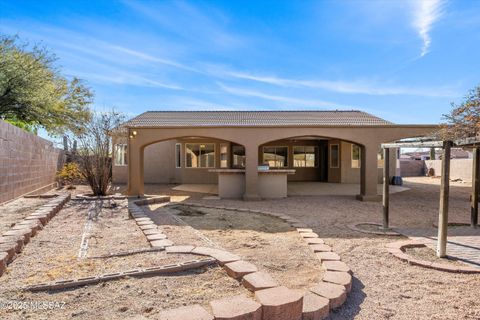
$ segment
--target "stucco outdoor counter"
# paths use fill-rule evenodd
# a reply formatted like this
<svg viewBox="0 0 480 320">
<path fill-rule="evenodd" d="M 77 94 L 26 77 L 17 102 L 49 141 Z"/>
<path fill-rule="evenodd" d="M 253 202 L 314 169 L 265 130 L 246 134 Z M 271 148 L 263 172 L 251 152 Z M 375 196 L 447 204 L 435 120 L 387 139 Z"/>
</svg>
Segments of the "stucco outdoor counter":
<svg viewBox="0 0 480 320">
<path fill-rule="evenodd" d="M 269 170 L 258 170 L 258 192 L 260 197 L 264 199 L 268 199 L 283 198 L 287 197 L 287 174 L 295 174 L 295 170 L 287 169 L 273 169 Z M 245 192 L 245 169 L 213 169 L 208 171 L 218 173 L 218 189 L 219 197 L 227 199 L 230 198 L 241 198 Z"/>
</svg>

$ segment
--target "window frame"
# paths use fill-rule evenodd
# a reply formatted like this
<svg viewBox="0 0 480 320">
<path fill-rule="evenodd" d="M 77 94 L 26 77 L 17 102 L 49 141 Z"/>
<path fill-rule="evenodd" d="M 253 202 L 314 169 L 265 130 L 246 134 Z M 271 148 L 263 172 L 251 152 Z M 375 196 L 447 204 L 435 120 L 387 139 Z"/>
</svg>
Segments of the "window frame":
<svg viewBox="0 0 480 320">
<path fill-rule="evenodd" d="M 329 147 L 329 167 L 331 168 L 336 169 L 340 168 L 340 144 L 338 143 L 334 143 L 336 144 L 330 144 Z M 332 149 L 335 145 L 337 149 L 337 162 L 336 166 L 333 166 L 332 163 Z"/>
<path fill-rule="evenodd" d="M 217 167 L 216 160 L 216 151 L 217 153 L 216 143 L 210 142 L 204 143 L 200 143 L 194 142 L 196 143 L 184 143 L 184 150 L 185 156 L 184 161 L 185 159 L 185 166 L 184 164 L 185 169 L 214 169 Z M 205 166 L 207 167 L 200 167 L 202 166 L 195 167 L 191 167 L 187 166 L 187 145 L 200 145 L 198 146 L 205 145 L 213 145 L 213 152 L 214 158 L 213 167 Z M 200 149 L 199 157 L 202 155 L 201 150 L 201 146 Z"/>
<path fill-rule="evenodd" d="M 293 163 L 292 167 L 295 168 L 318 168 L 319 166 L 318 155 L 319 157 L 319 150 L 318 146 L 312 145 L 295 145 L 293 146 L 292 147 L 292 157 Z M 305 157 L 304 162 L 305 166 L 296 166 L 295 163 L 295 148 L 303 148 L 303 154 Z M 307 161 L 306 156 L 307 154 L 304 149 L 308 147 L 310 148 L 313 147 L 314 149 L 314 157 L 315 155 L 314 162 L 314 166 L 306 166 Z"/>
<path fill-rule="evenodd" d="M 354 169 L 360 169 L 362 164 L 361 161 L 362 156 L 361 155 L 361 146 L 353 143 L 351 145 L 351 158 L 350 156 L 351 168 Z M 354 153 L 353 151 L 354 147 L 358 147 L 358 159 L 358 166 L 354 166 L 354 162 L 352 161 L 355 161 L 353 158 Z"/>
<path fill-rule="evenodd" d="M 220 143 L 219 146 L 219 168 L 226 169 L 224 168 L 229 168 L 230 163 L 229 156 L 229 144 L 227 143 Z M 225 147 L 225 153 L 222 152 L 222 148 Z M 222 165 L 222 161 L 225 161 L 225 166 Z M 222 155 L 225 155 L 225 159 L 222 159 Z"/>
<path fill-rule="evenodd" d="M 382 169 L 383 169 L 384 165 L 384 152 L 383 148 L 380 148 L 378 153 L 377 154 L 377 168 Z"/>
<path fill-rule="evenodd" d="M 286 166 L 277 167 L 279 166 L 271 167 L 272 168 L 288 168 L 290 164 L 289 158 L 290 154 L 289 146 L 272 146 L 268 145 L 262 147 L 262 164 L 265 163 L 264 155 L 265 153 L 265 148 L 275 148 L 275 162 L 277 162 L 276 156 L 277 156 L 276 152 L 276 148 L 286 148 Z"/>
<path fill-rule="evenodd" d="M 244 169 L 245 167 L 245 165 L 241 166 L 242 165 L 236 165 L 235 162 L 235 158 L 234 149 L 238 148 L 236 147 L 243 148 L 244 155 L 242 156 L 240 156 L 244 158 L 244 163 L 246 163 L 246 151 L 244 146 L 242 145 L 231 145 L 230 154 L 231 152 L 231 167 L 233 168 L 240 169 Z"/>
<path fill-rule="evenodd" d="M 128 166 L 128 154 L 127 152 L 128 148 L 128 144 L 126 143 L 116 143 L 114 147 L 114 165 L 117 166 Z M 122 148 L 122 157 L 120 162 L 117 160 L 119 160 L 117 156 L 117 149 L 120 145 Z"/>
</svg>

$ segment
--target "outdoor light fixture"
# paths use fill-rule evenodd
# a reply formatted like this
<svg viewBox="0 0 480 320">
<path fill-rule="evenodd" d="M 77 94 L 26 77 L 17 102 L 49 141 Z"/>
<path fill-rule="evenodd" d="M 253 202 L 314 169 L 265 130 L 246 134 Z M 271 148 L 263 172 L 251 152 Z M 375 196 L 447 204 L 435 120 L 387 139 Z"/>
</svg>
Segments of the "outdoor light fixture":
<svg viewBox="0 0 480 320">
<path fill-rule="evenodd" d="M 130 133 L 129 138 L 132 139 L 136 137 L 138 133 L 136 130 L 132 130 Z"/>
</svg>

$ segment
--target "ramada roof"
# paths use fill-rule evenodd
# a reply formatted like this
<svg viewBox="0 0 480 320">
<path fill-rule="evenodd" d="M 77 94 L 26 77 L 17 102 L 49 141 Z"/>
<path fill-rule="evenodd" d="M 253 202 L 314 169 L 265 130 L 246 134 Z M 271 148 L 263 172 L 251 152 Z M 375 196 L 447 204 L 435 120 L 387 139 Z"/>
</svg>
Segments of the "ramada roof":
<svg viewBox="0 0 480 320">
<path fill-rule="evenodd" d="M 121 126 L 125 128 L 178 127 L 226 127 L 230 126 L 234 127 L 269 126 L 375 126 L 392 125 L 392 123 L 362 111 L 353 110 L 347 111 L 342 111 L 334 110 L 332 111 L 148 111 L 128 121 Z"/>
</svg>

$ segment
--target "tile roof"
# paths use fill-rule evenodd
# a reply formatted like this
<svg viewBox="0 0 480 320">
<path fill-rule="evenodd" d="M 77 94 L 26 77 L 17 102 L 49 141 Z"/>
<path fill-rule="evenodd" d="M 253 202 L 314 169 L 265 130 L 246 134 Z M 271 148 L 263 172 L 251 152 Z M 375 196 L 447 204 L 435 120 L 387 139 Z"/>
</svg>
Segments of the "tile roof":
<svg viewBox="0 0 480 320">
<path fill-rule="evenodd" d="M 336 110 L 334 111 L 148 111 L 124 123 L 121 127 L 184 127 L 197 126 L 206 127 L 251 126 L 370 126 L 393 125 L 390 122 L 367 113 L 353 110 L 349 111 L 340 111 Z"/>
</svg>

